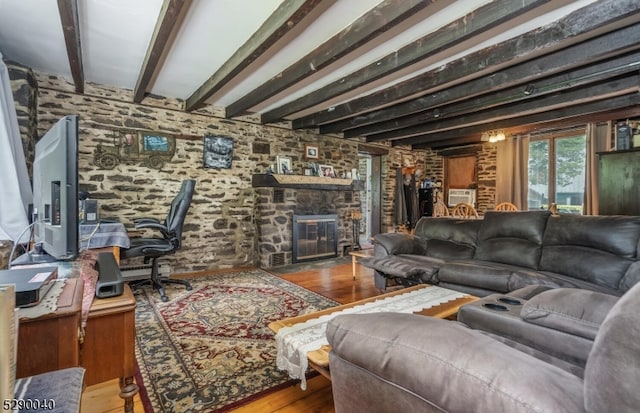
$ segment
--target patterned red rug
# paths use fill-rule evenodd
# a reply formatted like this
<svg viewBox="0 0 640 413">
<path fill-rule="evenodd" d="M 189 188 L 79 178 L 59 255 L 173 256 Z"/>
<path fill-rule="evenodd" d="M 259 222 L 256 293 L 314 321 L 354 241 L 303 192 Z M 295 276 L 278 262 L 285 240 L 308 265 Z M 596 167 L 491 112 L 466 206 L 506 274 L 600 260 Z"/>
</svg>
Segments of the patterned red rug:
<svg viewBox="0 0 640 413">
<path fill-rule="evenodd" d="M 186 292 L 183 286 L 166 286 L 169 302 L 163 303 L 156 292 L 149 288 L 139 289 L 136 293 L 136 356 L 139 372 L 136 379 L 140 387 L 140 394 L 146 412 L 225 412 L 292 383 L 287 374 L 277 369 L 275 361 L 276 353 L 274 334 L 268 327 L 269 322 L 339 305 L 340 304 L 261 270 L 251 270 L 189 279 L 194 289 Z"/>
</svg>

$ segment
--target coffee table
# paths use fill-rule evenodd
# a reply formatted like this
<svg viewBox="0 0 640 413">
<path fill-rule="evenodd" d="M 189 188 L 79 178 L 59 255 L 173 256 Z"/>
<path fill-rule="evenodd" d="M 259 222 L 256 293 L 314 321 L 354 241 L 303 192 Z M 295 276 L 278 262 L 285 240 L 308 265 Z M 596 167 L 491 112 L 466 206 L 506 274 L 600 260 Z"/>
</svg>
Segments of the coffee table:
<svg viewBox="0 0 640 413">
<path fill-rule="evenodd" d="M 429 285 L 424 284 L 410 287 L 343 305 L 320 311 L 299 316 L 276 321 L 269 324 L 269 328 L 277 334 L 283 327 L 289 327 L 341 311 L 381 300 L 390 297 L 398 296 L 403 294 L 428 288 L 434 288 Z M 478 297 L 467 295 L 414 312 L 416 314 L 441 318 L 449 318 L 455 316 L 462 305 L 478 300 Z M 324 345 L 319 348 L 307 352 L 308 365 L 315 370 L 330 380 L 329 363 L 329 353 L 331 349 L 329 345 Z"/>
</svg>

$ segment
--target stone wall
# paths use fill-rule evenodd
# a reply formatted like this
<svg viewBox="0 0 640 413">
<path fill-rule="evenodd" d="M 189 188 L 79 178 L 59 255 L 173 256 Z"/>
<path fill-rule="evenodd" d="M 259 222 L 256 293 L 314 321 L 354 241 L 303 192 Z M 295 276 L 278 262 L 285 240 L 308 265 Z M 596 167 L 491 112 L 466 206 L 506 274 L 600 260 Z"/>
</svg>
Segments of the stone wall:
<svg viewBox="0 0 640 413">
<path fill-rule="evenodd" d="M 183 179 L 197 179 L 196 192 L 185 224 L 183 248 L 169 259 L 174 273 L 267 264 L 259 253 L 259 235 L 256 224 L 256 200 L 261 194 L 251 187 L 251 175 L 265 172 L 280 154 L 291 157 L 294 171 L 301 174 L 307 163 L 303 156 L 305 143 L 320 147 L 319 163 L 333 165 L 338 174 L 358 167 L 357 140 L 347 140 L 306 131 L 292 131 L 285 125 L 260 125 L 256 117 L 248 116 L 230 120 L 224 119 L 222 109 L 208 107 L 192 113 L 183 112 L 183 101 L 155 96 L 148 96 L 141 105 L 132 103 L 132 91 L 87 83 L 83 95 L 76 94 L 71 81 L 55 76 L 19 68 L 12 85 L 17 96 L 18 113 L 28 159 L 32 159 L 35 136 L 41 136 L 63 115 L 78 114 L 80 118 L 80 157 L 79 172 L 81 189 L 88 191 L 93 199 L 98 199 L 100 218 L 120 220 L 129 228 L 133 227 L 132 220 L 143 215 L 163 219 Z M 137 162 L 122 162 L 110 171 L 95 166 L 93 158 L 98 145 L 114 146 L 114 133 L 123 130 L 145 130 L 177 136 L 176 154 L 159 171 Z M 409 160 L 421 173 L 420 179 L 433 177 L 443 179 L 443 158 L 432 151 L 412 151 L 408 148 L 388 145 L 389 155 L 382 158 L 382 232 L 392 232 L 406 230 L 394 222 L 393 205 L 395 196 L 396 168 L 401 167 Z M 203 167 L 203 139 L 205 135 L 229 136 L 235 141 L 232 169 L 209 169 Z M 495 150 L 485 145 L 479 161 L 487 163 L 479 171 L 479 203 L 492 203 L 495 183 Z M 340 248 L 351 243 L 350 221 L 342 216 L 339 228 Z M 345 210 L 359 207 L 359 192 L 354 192 L 353 200 L 345 205 Z M 285 243 L 278 248 L 290 256 L 290 244 Z"/>
<path fill-rule="evenodd" d="M 294 131 L 284 127 L 259 125 L 250 117 L 230 120 L 221 118 L 215 108 L 188 113 L 181 110 L 182 101 L 149 96 L 142 104 L 132 103 L 131 91 L 88 84 L 83 95 L 76 94 L 70 81 L 36 72 L 39 90 L 39 134 L 43 134 L 59 118 L 68 114 L 79 114 L 80 150 L 79 172 L 81 187 L 98 200 L 100 217 L 118 220 L 130 229 L 134 218 L 148 216 L 163 219 L 183 179 L 193 178 L 197 181 L 195 194 L 185 223 L 183 248 L 169 258 L 173 272 L 187 272 L 211 269 L 261 265 L 257 254 L 256 191 L 251 186 L 251 175 L 265 172 L 274 162 L 277 155 L 291 156 L 294 171 L 300 174 L 307 163 L 303 157 L 305 143 L 320 147 L 319 163 L 333 165 L 337 174 L 358 167 L 357 142 L 303 131 Z M 159 171 L 137 162 L 122 162 L 111 170 L 101 169 L 92 162 L 97 145 L 114 146 L 114 133 L 120 130 L 147 130 L 176 136 L 176 154 Z M 229 136 L 234 140 L 232 169 L 212 169 L 203 167 L 203 139 L 205 135 Z"/>
</svg>

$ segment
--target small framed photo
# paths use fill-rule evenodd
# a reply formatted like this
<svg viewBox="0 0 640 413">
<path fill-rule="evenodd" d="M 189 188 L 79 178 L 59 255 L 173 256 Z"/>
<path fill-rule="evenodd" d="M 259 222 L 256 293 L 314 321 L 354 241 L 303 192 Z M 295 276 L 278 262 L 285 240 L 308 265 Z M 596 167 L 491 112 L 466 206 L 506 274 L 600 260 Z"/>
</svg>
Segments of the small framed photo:
<svg viewBox="0 0 640 413">
<path fill-rule="evenodd" d="M 305 158 L 308 159 L 319 159 L 319 149 L 317 146 L 305 144 Z"/>
<path fill-rule="evenodd" d="M 312 176 L 313 174 L 313 169 L 308 167 L 304 167 L 306 168 L 303 168 L 303 175 L 308 176 Z"/>
<path fill-rule="evenodd" d="M 291 174 L 293 173 L 292 168 L 292 161 L 290 157 L 282 156 L 277 156 L 277 173 L 280 174 Z"/>
<path fill-rule="evenodd" d="M 231 168 L 233 156 L 233 139 L 229 137 L 219 136 L 205 136 L 204 141 L 203 160 L 204 168 L 214 168 L 227 169 Z"/>
<path fill-rule="evenodd" d="M 327 165 L 319 165 L 319 168 L 320 176 L 329 177 L 335 178 L 335 174 L 333 166 Z"/>
</svg>

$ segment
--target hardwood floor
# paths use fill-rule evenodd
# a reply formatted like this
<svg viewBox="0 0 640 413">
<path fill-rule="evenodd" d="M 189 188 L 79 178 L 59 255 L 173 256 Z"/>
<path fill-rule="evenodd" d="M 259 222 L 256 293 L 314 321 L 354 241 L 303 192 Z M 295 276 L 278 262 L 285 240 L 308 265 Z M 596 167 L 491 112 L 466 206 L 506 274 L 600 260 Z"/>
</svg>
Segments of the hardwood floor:
<svg viewBox="0 0 640 413">
<path fill-rule="evenodd" d="M 372 270 L 356 264 L 356 279 L 352 279 L 352 266 L 350 262 L 343 264 L 331 265 L 326 268 L 308 270 L 278 276 L 344 304 L 381 294 L 373 284 Z M 302 391 L 297 384 L 261 398 L 251 403 L 234 410 L 238 413 L 302 413 L 306 412 L 325 413 L 334 413 L 331 389 L 331 383 L 322 376 L 318 375 L 307 382 L 307 391 Z M 82 399 L 82 413 L 114 413 L 123 411 L 123 401 L 118 396 L 118 380 L 113 380 L 85 388 Z M 134 413 L 145 413 L 140 399 L 137 395 L 134 401 Z"/>
</svg>

